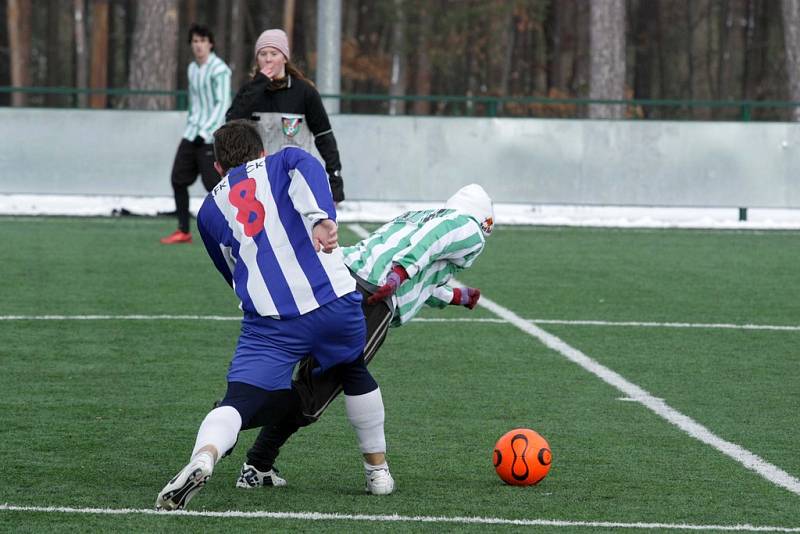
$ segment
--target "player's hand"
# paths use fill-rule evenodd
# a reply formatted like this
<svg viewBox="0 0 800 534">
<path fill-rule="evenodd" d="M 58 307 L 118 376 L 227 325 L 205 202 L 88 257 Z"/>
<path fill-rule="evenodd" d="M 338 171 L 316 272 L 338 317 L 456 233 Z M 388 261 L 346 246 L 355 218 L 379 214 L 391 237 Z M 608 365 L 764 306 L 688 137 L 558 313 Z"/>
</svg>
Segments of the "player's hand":
<svg viewBox="0 0 800 534">
<path fill-rule="evenodd" d="M 318 222 L 312 229 L 312 240 L 316 251 L 319 252 L 321 250 L 325 253 L 331 253 L 334 249 L 338 247 L 338 227 L 335 221 L 329 219 L 325 219 Z"/>
<path fill-rule="evenodd" d="M 471 310 L 475 308 L 480 298 L 480 290 L 476 288 L 466 287 L 461 288 L 453 288 L 453 299 L 451 300 L 451 304 L 464 306 Z"/>
<path fill-rule="evenodd" d="M 390 271 L 389 275 L 387 276 L 386 283 L 383 285 L 367 299 L 367 304 L 374 304 L 387 298 L 394 294 L 402 282 L 400 275 L 394 271 Z"/>
</svg>

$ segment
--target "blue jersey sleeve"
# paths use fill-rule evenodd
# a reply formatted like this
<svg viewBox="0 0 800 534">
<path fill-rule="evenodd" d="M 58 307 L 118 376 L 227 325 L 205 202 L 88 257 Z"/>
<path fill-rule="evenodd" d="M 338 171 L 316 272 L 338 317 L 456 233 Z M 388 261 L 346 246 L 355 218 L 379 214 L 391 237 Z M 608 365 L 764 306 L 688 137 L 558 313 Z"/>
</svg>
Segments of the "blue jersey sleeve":
<svg viewBox="0 0 800 534">
<path fill-rule="evenodd" d="M 220 230 L 227 227 L 227 223 L 210 193 L 203 203 L 197 217 L 197 223 L 199 232 L 206 249 L 212 261 L 217 269 L 229 285 L 233 288 L 233 274 L 232 269 L 223 253 L 225 245 L 222 241 L 222 233 Z"/>
<path fill-rule="evenodd" d="M 302 180 L 307 184 L 308 194 L 293 194 L 298 188 L 294 187 L 290 188 L 290 194 L 297 210 L 319 220 L 326 218 L 336 221 L 336 211 L 327 174 L 319 161 L 306 151 L 296 147 L 287 147 L 281 151 L 283 158 L 284 170 L 290 176 L 291 180 Z"/>
</svg>

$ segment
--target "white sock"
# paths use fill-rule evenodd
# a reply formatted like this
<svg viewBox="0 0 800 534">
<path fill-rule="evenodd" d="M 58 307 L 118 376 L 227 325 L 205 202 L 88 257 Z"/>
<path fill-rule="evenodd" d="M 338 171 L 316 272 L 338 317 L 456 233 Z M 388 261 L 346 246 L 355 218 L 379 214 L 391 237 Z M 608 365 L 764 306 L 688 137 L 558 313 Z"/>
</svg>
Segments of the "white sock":
<svg viewBox="0 0 800 534">
<path fill-rule="evenodd" d="M 346 412 L 349 420 L 356 432 L 361 453 L 378 453 L 387 451 L 384 433 L 384 407 L 380 390 L 377 388 L 371 392 L 365 394 L 352 396 L 345 395 Z"/>
<path fill-rule="evenodd" d="M 385 460 L 382 464 L 374 465 L 370 464 L 365 461 L 363 462 L 365 470 L 368 473 L 372 471 L 379 470 L 383 469 L 389 471 L 388 464 Z"/>
<path fill-rule="evenodd" d="M 198 461 L 202 461 L 212 472 L 215 464 L 213 456 L 210 451 L 204 451 L 196 454 L 191 458 L 191 462 Z"/>
<path fill-rule="evenodd" d="M 212 468 L 215 463 L 212 454 L 205 451 L 199 452 L 203 448 L 210 445 L 216 449 L 217 453 L 216 461 L 235 445 L 242 422 L 241 417 L 237 410 L 230 406 L 223 406 L 210 411 L 200 425 L 192 455 L 192 460 L 206 453 L 211 460 L 209 464 Z"/>
</svg>

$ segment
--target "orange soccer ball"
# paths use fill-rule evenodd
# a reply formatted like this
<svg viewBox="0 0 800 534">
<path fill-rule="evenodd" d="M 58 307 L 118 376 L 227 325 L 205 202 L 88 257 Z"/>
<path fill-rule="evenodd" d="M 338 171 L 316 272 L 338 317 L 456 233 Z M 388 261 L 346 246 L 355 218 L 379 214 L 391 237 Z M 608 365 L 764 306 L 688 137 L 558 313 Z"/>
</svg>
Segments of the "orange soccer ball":
<svg viewBox="0 0 800 534">
<path fill-rule="evenodd" d="M 539 434 L 531 429 L 517 428 L 501 436 L 495 445 L 493 456 L 493 462 L 497 473 L 502 480 L 508 484 L 525 486 L 538 484 L 547 475 L 551 467 L 552 455 L 548 442 Z"/>
</svg>

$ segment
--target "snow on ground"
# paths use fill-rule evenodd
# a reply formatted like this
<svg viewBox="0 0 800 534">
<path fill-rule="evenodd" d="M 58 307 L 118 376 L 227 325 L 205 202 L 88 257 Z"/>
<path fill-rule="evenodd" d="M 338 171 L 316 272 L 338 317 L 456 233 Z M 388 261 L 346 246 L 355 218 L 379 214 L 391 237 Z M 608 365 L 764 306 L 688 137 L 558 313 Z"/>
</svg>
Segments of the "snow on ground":
<svg viewBox="0 0 800 534">
<path fill-rule="evenodd" d="M 739 210 L 735 208 L 687 208 L 543 205 L 497 203 L 494 208 L 497 225 L 524 225 L 651 228 L 763 229 L 800 229 L 800 210 L 780 209 L 747 209 L 747 221 L 739 221 Z M 170 197 L 145 197 L 11 194 L 0 196 L 0 215 L 23 215 L 107 216 L 126 214 L 149 216 L 174 210 L 174 200 Z M 338 221 L 343 222 L 385 222 L 407 210 L 440 207 L 442 203 L 416 202 L 355 201 L 347 200 L 338 207 Z M 199 208 L 203 198 L 193 197 L 190 201 L 190 208 L 194 214 Z"/>
</svg>

